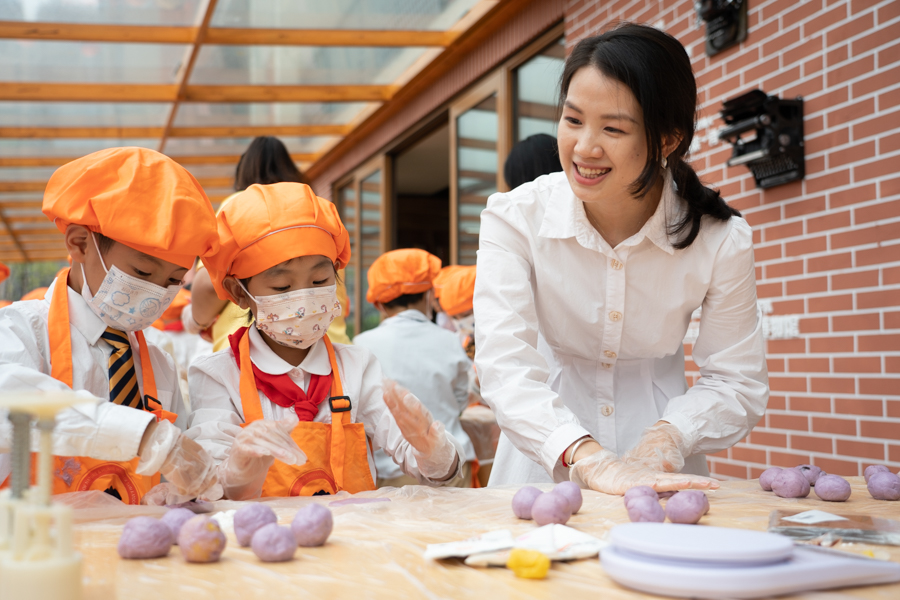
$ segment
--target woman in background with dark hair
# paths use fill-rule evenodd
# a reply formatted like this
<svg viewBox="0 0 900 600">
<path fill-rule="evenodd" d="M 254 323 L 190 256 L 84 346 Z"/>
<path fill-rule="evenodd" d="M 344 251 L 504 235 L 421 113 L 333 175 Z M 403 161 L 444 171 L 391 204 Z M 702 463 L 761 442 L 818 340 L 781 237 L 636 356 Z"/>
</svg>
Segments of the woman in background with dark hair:
<svg viewBox="0 0 900 600">
<path fill-rule="evenodd" d="M 562 171 L 556 137 L 546 134 L 535 134 L 519 142 L 513 146 L 504 164 L 504 177 L 508 187 L 512 190 L 543 175 Z"/>
<path fill-rule="evenodd" d="M 561 80 L 561 118 L 558 131 L 559 157 L 564 171 L 491 197 L 482 216 L 475 296 L 477 363 L 484 399 L 493 408 L 502 431 L 490 485 L 571 480 L 586 488 L 619 495 L 636 485 L 650 485 L 658 491 L 717 488 L 718 483 L 708 477 L 705 455 L 726 449 L 745 437 L 765 412 L 768 386 L 761 321 L 757 306 L 752 236 L 749 225 L 714 190 L 704 187 L 685 158 L 693 137 L 697 92 L 689 57 L 679 40 L 655 28 L 628 23 L 578 43 L 567 60 Z M 702 307 L 700 333 L 691 354 L 702 375 L 692 388 L 686 387 L 683 341 L 694 311 Z M 538 350 L 539 335 L 546 340 L 549 349 Z"/>
<path fill-rule="evenodd" d="M 182 314 L 182 321 L 188 331 L 195 333 L 210 328 L 214 353 L 228 346 L 228 336 L 241 327 L 246 326 L 249 312 L 226 300 L 222 300 L 217 296 L 206 270 L 200 264 L 197 274 L 192 283 L 192 301 Z M 254 184 L 266 185 L 283 182 L 308 183 L 297 167 L 284 144 L 274 136 L 262 136 L 254 139 L 240 158 L 236 167 L 234 193 L 226 198 L 219 207 L 218 213 L 238 194 Z M 327 333 L 332 342 L 350 344 L 350 340 L 346 333 L 344 314 L 334 319 Z M 341 272 L 338 278 L 338 297 L 346 313 L 348 300 Z"/>
</svg>

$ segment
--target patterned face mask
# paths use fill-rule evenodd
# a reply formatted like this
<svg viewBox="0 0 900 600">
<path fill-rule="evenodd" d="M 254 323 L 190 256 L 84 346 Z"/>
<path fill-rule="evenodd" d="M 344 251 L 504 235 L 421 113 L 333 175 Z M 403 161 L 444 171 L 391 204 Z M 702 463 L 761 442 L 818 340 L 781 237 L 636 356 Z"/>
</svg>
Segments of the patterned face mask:
<svg viewBox="0 0 900 600">
<path fill-rule="evenodd" d="M 258 297 L 251 295 L 239 280 L 242 289 L 257 303 L 257 328 L 279 344 L 289 347 L 307 349 L 324 336 L 331 322 L 343 312 L 336 293 L 337 285 L 296 290 L 280 294 Z"/>
<path fill-rule="evenodd" d="M 170 286 L 166 288 L 126 274 L 113 264 L 111 269 L 107 269 L 92 232 L 91 237 L 106 274 L 101 285 L 96 294 L 92 295 L 88 286 L 83 264 L 81 265 L 84 283 L 81 294 L 93 312 L 108 326 L 121 331 L 133 331 L 144 330 L 160 317 L 174 299 L 181 286 Z"/>
</svg>

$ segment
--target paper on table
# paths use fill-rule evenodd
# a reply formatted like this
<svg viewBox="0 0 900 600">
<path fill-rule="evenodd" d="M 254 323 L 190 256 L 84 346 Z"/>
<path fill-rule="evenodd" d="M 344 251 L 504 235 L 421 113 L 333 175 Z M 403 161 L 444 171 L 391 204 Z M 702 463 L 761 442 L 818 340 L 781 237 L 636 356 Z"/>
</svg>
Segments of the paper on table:
<svg viewBox="0 0 900 600">
<path fill-rule="evenodd" d="M 538 551 L 545 555 L 552 560 L 560 561 L 581 559 L 597 556 L 602 549 L 608 546 L 608 542 L 564 525 L 549 524 L 517 537 L 513 547 Z M 472 566 L 505 566 L 509 555 L 509 551 L 472 554 L 465 560 L 465 564 Z"/>
<path fill-rule="evenodd" d="M 455 557 L 465 557 L 473 554 L 494 552 L 512 548 L 515 541 L 510 530 L 500 530 L 483 534 L 463 541 L 438 544 L 428 544 L 423 557 L 434 560 Z"/>
<path fill-rule="evenodd" d="M 782 517 L 782 520 L 804 524 L 814 524 L 833 521 L 848 520 L 844 517 L 836 515 L 820 510 L 810 510 L 787 517 Z"/>
</svg>

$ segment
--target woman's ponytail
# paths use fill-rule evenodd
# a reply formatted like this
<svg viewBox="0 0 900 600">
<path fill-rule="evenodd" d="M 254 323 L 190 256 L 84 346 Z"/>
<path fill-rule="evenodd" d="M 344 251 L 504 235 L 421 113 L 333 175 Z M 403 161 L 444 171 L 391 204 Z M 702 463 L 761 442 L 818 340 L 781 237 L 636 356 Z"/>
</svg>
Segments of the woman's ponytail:
<svg viewBox="0 0 900 600">
<path fill-rule="evenodd" d="M 671 228 L 670 234 L 679 237 L 679 241 L 673 244 L 678 249 L 684 249 L 691 245 L 699 233 L 702 217 L 706 215 L 718 220 L 727 221 L 733 216 L 740 216 L 740 212 L 727 204 L 718 191 L 707 187 L 702 184 L 692 167 L 679 157 L 674 160 L 671 167 L 673 179 L 679 194 L 686 201 L 687 211 L 683 219 Z"/>
</svg>

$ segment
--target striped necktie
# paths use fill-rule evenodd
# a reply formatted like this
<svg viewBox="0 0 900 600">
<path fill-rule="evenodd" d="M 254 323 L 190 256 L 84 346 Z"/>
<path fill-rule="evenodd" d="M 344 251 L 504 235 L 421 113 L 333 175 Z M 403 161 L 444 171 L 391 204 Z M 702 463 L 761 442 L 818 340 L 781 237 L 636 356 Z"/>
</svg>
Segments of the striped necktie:
<svg viewBox="0 0 900 600">
<path fill-rule="evenodd" d="M 110 402 L 140 409 L 144 408 L 137 382 L 132 350 L 127 334 L 121 331 L 108 327 L 100 337 L 114 348 L 109 358 L 109 378 Z"/>
</svg>

